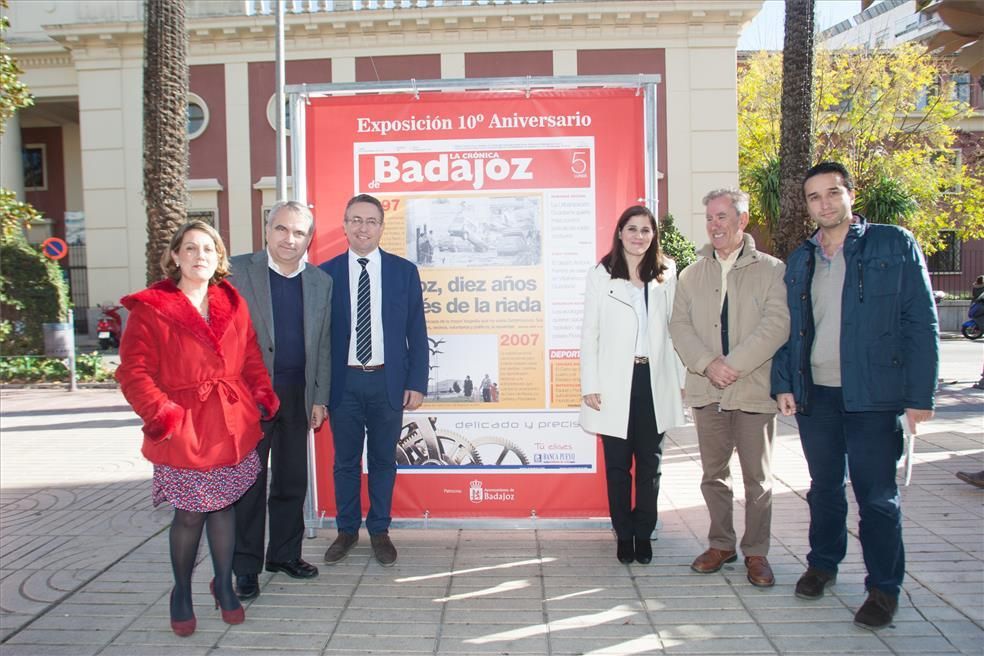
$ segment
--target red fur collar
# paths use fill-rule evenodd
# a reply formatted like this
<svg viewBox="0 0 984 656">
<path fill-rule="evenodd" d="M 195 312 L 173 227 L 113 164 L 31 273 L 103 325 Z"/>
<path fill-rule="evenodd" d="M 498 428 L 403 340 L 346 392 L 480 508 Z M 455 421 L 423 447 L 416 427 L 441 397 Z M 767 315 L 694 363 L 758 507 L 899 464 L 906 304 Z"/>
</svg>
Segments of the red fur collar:
<svg viewBox="0 0 984 656">
<path fill-rule="evenodd" d="M 222 281 L 218 284 L 209 286 L 208 293 L 210 323 L 206 323 L 184 294 L 177 287 L 174 282 L 169 279 L 154 284 L 148 288 L 122 298 L 121 302 L 129 311 L 140 302 L 153 309 L 164 319 L 182 329 L 195 338 L 209 346 L 221 356 L 221 338 L 231 324 L 242 298 L 229 283 Z"/>
</svg>

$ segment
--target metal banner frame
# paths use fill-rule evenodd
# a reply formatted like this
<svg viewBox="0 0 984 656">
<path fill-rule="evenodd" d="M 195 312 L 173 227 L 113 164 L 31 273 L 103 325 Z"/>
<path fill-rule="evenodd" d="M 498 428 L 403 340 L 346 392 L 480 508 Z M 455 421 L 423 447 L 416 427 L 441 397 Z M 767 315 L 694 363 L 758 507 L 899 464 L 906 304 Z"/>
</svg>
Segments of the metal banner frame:
<svg viewBox="0 0 984 656">
<path fill-rule="evenodd" d="M 311 98 L 332 96 L 386 94 L 413 94 L 417 99 L 423 94 L 457 91 L 524 93 L 528 97 L 535 91 L 600 88 L 635 89 L 643 98 L 644 126 L 644 161 L 645 197 L 636 201 L 650 208 L 655 214 L 658 210 L 657 122 L 656 85 L 661 83 L 661 75 L 641 75 L 519 77 L 389 81 L 384 82 L 312 84 L 289 85 L 285 87 L 289 105 L 289 119 L 291 135 L 292 200 L 308 203 L 306 128 L 305 108 Z M 421 519 L 395 518 L 392 525 L 399 527 L 595 528 L 608 526 L 608 520 L 598 518 L 576 519 L 543 519 L 534 515 L 529 518 L 458 518 L 438 519 L 425 517 Z M 303 507 L 308 537 L 314 537 L 316 529 L 328 528 L 334 518 L 316 514 L 318 509 L 314 432 L 308 431 L 308 493 Z"/>
</svg>

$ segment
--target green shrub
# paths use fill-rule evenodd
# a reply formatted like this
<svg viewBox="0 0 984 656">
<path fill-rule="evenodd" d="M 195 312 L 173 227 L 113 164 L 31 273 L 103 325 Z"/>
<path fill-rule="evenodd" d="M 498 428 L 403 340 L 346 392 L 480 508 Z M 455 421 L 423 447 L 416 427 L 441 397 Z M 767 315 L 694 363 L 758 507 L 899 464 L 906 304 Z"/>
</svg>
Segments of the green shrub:
<svg viewBox="0 0 984 656">
<path fill-rule="evenodd" d="M 76 357 L 76 371 L 77 379 L 82 382 L 103 382 L 115 379 L 113 373 L 107 369 L 101 356 L 97 351 L 87 354 L 78 353 Z"/>
<path fill-rule="evenodd" d="M 918 204 L 901 182 L 882 174 L 872 183 L 859 192 L 856 204 L 857 212 L 865 216 L 867 220 L 873 223 L 882 223 L 896 225 L 905 225 L 908 221 L 919 209 Z"/>
<path fill-rule="evenodd" d="M 66 359 L 25 356 L 16 356 L 12 357 L 0 357 L 0 383 L 69 382 L 69 372 Z M 113 374 L 105 366 L 98 352 L 87 354 L 77 354 L 76 359 L 76 376 L 78 382 L 103 382 L 112 380 Z"/>
<path fill-rule="evenodd" d="M 61 360 L 28 356 L 0 357 L 0 382 L 28 383 L 39 382 L 49 382 L 61 380 L 67 380 L 68 374 L 67 368 Z"/>
<path fill-rule="evenodd" d="M 662 250 L 676 262 L 677 275 L 687 266 L 694 262 L 697 258 L 695 245 L 676 229 L 673 216 L 668 213 L 661 219 L 661 233 L 660 237 Z"/>
</svg>

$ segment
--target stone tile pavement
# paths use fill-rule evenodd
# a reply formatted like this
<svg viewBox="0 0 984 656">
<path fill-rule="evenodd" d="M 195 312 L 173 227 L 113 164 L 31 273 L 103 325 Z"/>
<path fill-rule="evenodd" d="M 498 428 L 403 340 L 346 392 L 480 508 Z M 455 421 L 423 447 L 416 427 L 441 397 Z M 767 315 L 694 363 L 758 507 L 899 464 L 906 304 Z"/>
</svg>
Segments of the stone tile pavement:
<svg viewBox="0 0 984 656">
<path fill-rule="evenodd" d="M 263 573 L 261 596 L 248 605 L 245 625 L 225 626 L 209 602 L 210 563 L 203 559 L 195 573 L 198 632 L 178 639 L 168 628 L 167 597 L 171 585 L 166 536 L 171 511 L 149 505 L 150 466 L 139 455 L 139 423 L 116 390 L 0 390 L 0 656 L 280 655 L 351 654 L 984 654 L 984 493 L 953 478 L 955 470 L 984 470 L 984 392 L 972 389 L 974 362 L 941 388 L 938 416 L 919 436 L 912 485 L 903 489 L 908 573 L 895 625 L 876 634 L 852 626 L 852 613 L 863 600 L 863 570 L 854 515 L 850 521 L 852 540 L 836 586 L 822 601 L 806 602 L 793 597 L 793 584 L 804 568 L 808 519 L 805 494 L 809 482 L 793 422 L 783 419 L 775 450 L 776 482 L 772 553 L 778 584 L 768 591 L 754 588 L 746 580 L 740 561 L 711 576 L 691 573 L 689 563 L 704 547 L 707 519 L 699 489 L 700 470 L 693 428 L 672 432 L 666 445 L 659 531 L 652 564 L 623 566 L 614 559 L 614 540 L 603 524 L 506 530 L 446 527 L 425 529 L 395 528 L 392 534 L 401 556 L 396 567 L 384 569 L 372 560 L 365 535 L 348 559 L 308 583 Z M 323 530 L 304 544 L 304 558 L 318 564 L 335 531 Z M 740 468 L 734 467 L 736 489 L 741 490 Z"/>
</svg>

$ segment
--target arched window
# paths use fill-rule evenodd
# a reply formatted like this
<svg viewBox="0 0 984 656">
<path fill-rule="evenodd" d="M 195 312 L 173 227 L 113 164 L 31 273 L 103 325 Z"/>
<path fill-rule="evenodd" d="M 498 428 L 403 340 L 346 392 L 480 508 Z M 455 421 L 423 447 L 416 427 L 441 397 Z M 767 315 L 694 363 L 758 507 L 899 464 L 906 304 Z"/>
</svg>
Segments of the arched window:
<svg viewBox="0 0 984 656">
<path fill-rule="evenodd" d="M 268 121 L 272 129 L 276 130 L 276 106 L 275 102 L 276 98 L 276 93 L 270 97 L 267 106 L 266 113 Z M 287 136 L 290 137 L 290 105 L 286 95 L 285 96 L 285 120 L 284 129 Z"/>
<path fill-rule="evenodd" d="M 193 93 L 189 93 L 187 104 L 187 135 L 189 140 L 193 140 L 202 134 L 208 126 L 209 116 L 207 105 L 201 97 Z"/>
</svg>

